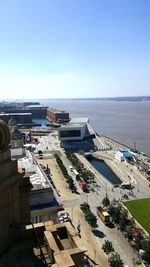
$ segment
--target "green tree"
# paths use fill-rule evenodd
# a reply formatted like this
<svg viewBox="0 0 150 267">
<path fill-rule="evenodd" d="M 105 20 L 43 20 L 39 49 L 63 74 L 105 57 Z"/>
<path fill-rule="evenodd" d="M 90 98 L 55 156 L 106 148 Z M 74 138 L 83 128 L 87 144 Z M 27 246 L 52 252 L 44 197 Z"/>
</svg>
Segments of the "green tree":
<svg viewBox="0 0 150 267">
<path fill-rule="evenodd" d="M 110 205 L 110 201 L 107 194 L 106 193 L 106 197 L 102 200 L 102 204 L 105 208 L 106 207 Z"/>
<path fill-rule="evenodd" d="M 115 206 L 112 205 L 112 203 L 109 207 L 108 211 L 111 217 L 112 217 L 112 221 L 117 224 L 119 224 L 121 211 L 119 207 Z"/>
<path fill-rule="evenodd" d="M 149 265 L 150 265 L 150 240 L 146 241 L 145 240 L 144 247 L 144 252 L 142 256 L 143 260 Z"/>
<path fill-rule="evenodd" d="M 141 236 L 139 235 L 134 238 L 134 242 L 136 246 L 137 250 L 141 249 Z"/>
<path fill-rule="evenodd" d="M 86 202 L 84 202 L 84 203 L 80 205 L 81 210 L 85 213 L 89 211 L 90 209 L 90 207 L 88 203 Z"/>
<path fill-rule="evenodd" d="M 42 150 L 38 150 L 38 154 L 41 155 L 43 154 Z"/>
<path fill-rule="evenodd" d="M 127 225 L 125 229 L 125 237 L 128 238 L 129 241 L 132 241 L 133 239 L 133 232 L 132 234 L 133 226 L 131 225 Z"/>
<path fill-rule="evenodd" d="M 127 225 L 129 220 L 128 219 L 128 212 L 126 210 L 122 210 L 121 214 L 120 215 L 119 224 L 122 231 L 124 231 Z"/>
<path fill-rule="evenodd" d="M 117 253 L 112 253 L 108 260 L 111 267 L 123 267 L 124 266 L 119 254 L 116 252 Z"/>
<path fill-rule="evenodd" d="M 85 218 L 93 230 L 94 229 L 97 227 L 97 217 L 90 211 L 91 212 L 88 212 L 85 214 Z"/>
<path fill-rule="evenodd" d="M 114 252 L 114 248 L 113 247 L 112 242 L 108 241 L 110 240 L 105 240 L 105 242 L 102 247 L 103 251 L 108 255 L 112 252 Z"/>
</svg>

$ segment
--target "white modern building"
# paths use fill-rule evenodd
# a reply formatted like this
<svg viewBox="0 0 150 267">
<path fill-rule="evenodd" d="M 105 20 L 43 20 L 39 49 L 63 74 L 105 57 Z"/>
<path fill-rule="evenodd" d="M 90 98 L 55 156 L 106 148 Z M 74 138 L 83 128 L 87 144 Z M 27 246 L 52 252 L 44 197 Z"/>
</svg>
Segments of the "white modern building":
<svg viewBox="0 0 150 267">
<path fill-rule="evenodd" d="M 89 119 L 87 118 L 73 118 L 68 124 L 64 125 L 59 128 L 59 139 L 62 141 L 68 141 L 83 140 L 86 135 L 89 135 L 88 128 Z"/>
<path fill-rule="evenodd" d="M 87 152 L 91 150 L 94 151 L 96 150 L 96 146 L 94 142 L 95 134 L 95 133 L 89 124 L 89 119 L 87 118 L 73 118 L 68 124 L 61 126 L 58 130 L 58 134 L 60 142 L 60 146 L 64 149 L 68 151 L 77 152 L 82 151 Z"/>
</svg>

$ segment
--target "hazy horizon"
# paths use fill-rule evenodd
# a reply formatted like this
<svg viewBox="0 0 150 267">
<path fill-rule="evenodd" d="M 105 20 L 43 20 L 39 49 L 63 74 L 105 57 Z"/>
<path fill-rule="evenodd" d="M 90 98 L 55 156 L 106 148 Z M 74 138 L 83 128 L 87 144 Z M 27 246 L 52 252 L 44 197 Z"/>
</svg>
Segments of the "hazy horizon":
<svg viewBox="0 0 150 267">
<path fill-rule="evenodd" d="M 51 98 L 47 97 L 49 98 L 18 98 L 20 99 L 16 98 L 0 98 L 0 101 L 9 101 L 13 100 L 17 101 L 32 100 L 40 100 L 38 101 L 43 100 L 67 100 L 71 99 L 70 100 L 74 99 L 79 100 L 91 100 L 89 99 L 98 100 L 103 100 L 108 99 L 112 100 L 115 99 L 113 100 L 119 99 L 123 100 L 123 99 L 127 100 L 128 99 L 133 99 L 133 102 L 135 98 L 136 99 L 142 101 L 142 99 L 143 97 L 145 101 L 149 101 L 150 99 L 150 95 L 145 96 L 143 95 L 138 95 L 136 96 L 124 96 L 108 97 L 82 97 L 78 98 L 80 97 L 64 98 L 54 98 L 56 97 Z"/>
</svg>

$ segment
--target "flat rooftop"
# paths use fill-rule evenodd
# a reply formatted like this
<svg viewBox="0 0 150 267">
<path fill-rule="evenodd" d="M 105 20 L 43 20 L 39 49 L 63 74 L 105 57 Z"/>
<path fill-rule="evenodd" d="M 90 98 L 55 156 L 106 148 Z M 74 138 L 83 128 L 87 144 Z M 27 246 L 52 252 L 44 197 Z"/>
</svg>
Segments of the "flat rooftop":
<svg viewBox="0 0 150 267">
<path fill-rule="evenodd" d="M 131 151 L 126 150 L 122 150 L 121 153 L 124 153 L 122 154 L 126 157 L 133 157 L 134 156 L 133 153 L 129 152 Z"/>
<path fill-rule="evenodd" d="M 60 127 L 60 130 L 71 128 L 80 128 L 86 125 L 85 123 L 75 123 L 71 124 L 73 123 L 69 123 Z"/>
<path fill-rule="evenodd" d="M 42 173 L 39 168 L 38 165 L 34 164 L 29 158 L 25 157 L 24 158 L 18 159 L 18 168 L 21 169 L 25 169 L 26 173 L 28 174 L 30 178 L 30 182 L 31 182 L 33 186 L 33 187 L 32 191 L 33 190 L 44 188 L 49 188 L 50 186 L 47 182 L 47 181 Z"/>
<path fill-rule="evenodd" d="M 84 118 L 80 117 L 82 118 L 74 118 L 70 120 L 70 122 L 65 125 L 61 126 L 60 129 L 60 130 L 72 128 L 81 128 L 86 125 L 88 124 L 89 120 L 88 118 L 82 117 Z"/>
<path fill-rule="evenodd" d="M 0 113 L 0 116 L 14 116 L 19 115 L 23 116 L 32 115 L 32 114 L 28 112 L 29 113 L 25 112 L 23 113 Z"/>
<path fill-rule="evenodd" d="M 81 117 L 79 118 L 72 118 L 69 123 L 71 124 L 82 123 L 88 123 L 89 122 L 89 118 L 87 117 Z"/>
<path fill-rule="evenodd" d="M 48 108 L 48 106 L 42 105 L 38 104 L 40 105 L 27 105 L 28 108 Z"/>
</svg>

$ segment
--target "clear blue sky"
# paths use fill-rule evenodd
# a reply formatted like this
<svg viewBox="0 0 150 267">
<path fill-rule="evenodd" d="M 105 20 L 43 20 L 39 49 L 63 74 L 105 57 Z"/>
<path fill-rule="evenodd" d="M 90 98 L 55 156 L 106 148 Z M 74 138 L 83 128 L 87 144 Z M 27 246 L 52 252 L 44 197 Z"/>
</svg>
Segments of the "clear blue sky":
<svg viewBox="0 0 150 267">
<path fill-rule="evenodd" d="M 150 95 L 150 0 L 24 0 L 0 0 L 0 98 L 22 98 L 93 97 L 102 97 L 144 95 Z"/>
</svg>

